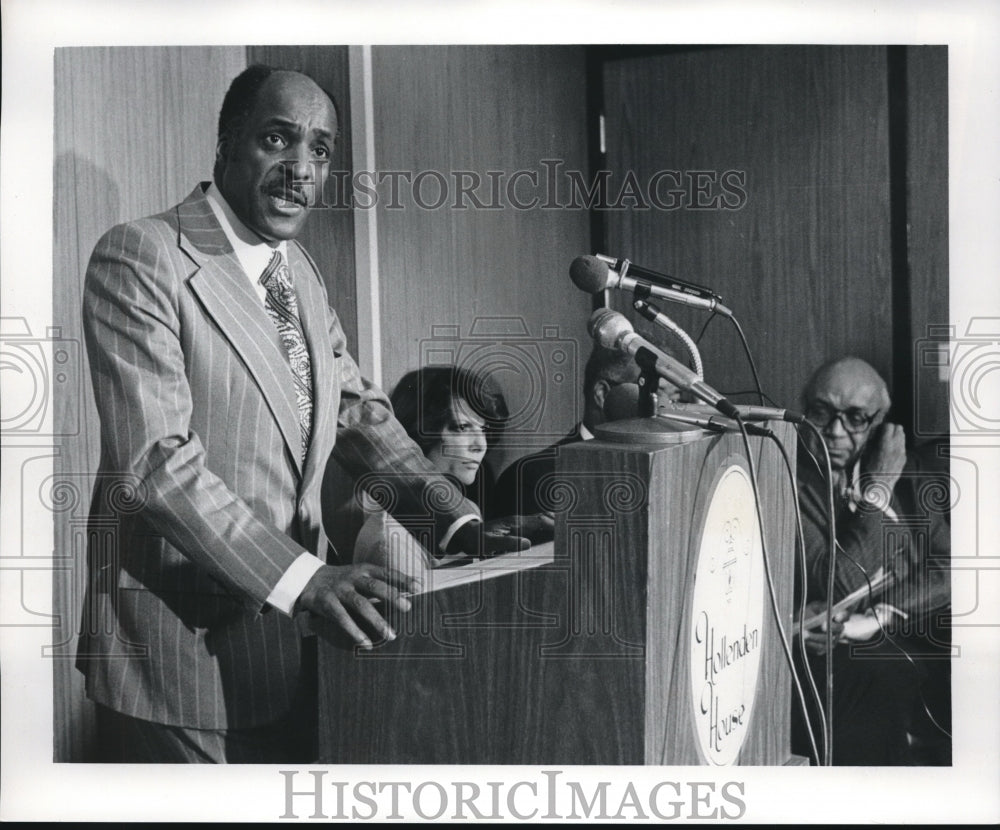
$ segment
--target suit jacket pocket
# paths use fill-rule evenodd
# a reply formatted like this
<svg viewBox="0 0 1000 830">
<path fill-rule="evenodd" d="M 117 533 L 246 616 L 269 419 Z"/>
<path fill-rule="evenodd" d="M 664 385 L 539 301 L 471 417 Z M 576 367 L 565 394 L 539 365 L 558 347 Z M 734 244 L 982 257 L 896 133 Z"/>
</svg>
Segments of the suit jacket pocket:
<svg viewBox="0 0 1000 830">
<path fill-rule="evenodd" d="M 159 593 L 163 591 L 185 593 L 235 596 L 229 589 L 204 569 L 195 564 L 161 537 L 153 535 L 143 536 L 136 535 L 131 538 L 128 551 L 123 551 L 117 582 L 118 587 L 125 589 L 146 589 Z"/>
</svg>

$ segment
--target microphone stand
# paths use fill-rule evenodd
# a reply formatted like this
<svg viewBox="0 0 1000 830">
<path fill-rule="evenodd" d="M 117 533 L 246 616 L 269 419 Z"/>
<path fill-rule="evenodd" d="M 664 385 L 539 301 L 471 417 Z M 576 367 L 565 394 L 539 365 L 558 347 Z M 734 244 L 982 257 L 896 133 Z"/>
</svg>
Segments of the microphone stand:
<svg viewBox="0 0 1000 830">
<path fill-rule="evenodd" d="M 633 303 L 633 307 L 643 316 L 655 324 L 672 333 L 683 342 L 691 358 L 693 369 L 700 378 L 704 379 L 703 363 L 697 345 L 685 331 L 655 305 L 647 300 L 636 298 Z"/>
<path fill-rule="evenodd" d="M 654 417 L 657 411 L 657 392 L 659 385 L 660 377 L 656 370 L 656 356 L 646 348 L 640 348 L 635 355 L 635 360 L 641 370 L 637 383 L 639 387 L 638 417 Z"/>
</svg>

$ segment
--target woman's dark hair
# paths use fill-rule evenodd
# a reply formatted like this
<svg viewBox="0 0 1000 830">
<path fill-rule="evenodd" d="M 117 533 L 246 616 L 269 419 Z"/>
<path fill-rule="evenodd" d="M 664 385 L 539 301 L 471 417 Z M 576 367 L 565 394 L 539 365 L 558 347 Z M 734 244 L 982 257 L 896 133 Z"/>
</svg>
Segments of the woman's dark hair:
<svg viewBox="0 0 1000 830">
<path fill-rule="evenodd" d="M 501 391 L 487 375 L 453 366 L 430 366 L 408 372 L 393 389 L 390 399 L 397 418 L 408 434 L 426 454 L 441 441 L 441 432 L 454 420 L 454 404 L 456 400 L 464 400 L 470 409 L 484 420 L 487 448 L 493 447 L 505 428 L 509 412 Z"/>
</svg>

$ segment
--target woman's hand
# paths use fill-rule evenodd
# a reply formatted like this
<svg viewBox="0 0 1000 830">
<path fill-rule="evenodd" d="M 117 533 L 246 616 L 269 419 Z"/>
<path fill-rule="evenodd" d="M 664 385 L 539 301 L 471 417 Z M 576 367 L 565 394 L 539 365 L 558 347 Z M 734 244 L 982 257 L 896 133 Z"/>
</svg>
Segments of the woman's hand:
<svg viewBox="0 0 1000 830">
<path fill-rule="evenodd" d="M 486 532 L 501 535 L 509 535 L 526 538 L 534 545 L 553 540 L 554 534 L 554 518 L 549 512 L 523 516 L 519 515 L 490 520 L 486 524 Z"/>
<path fill-rule="evenodd" d="M 463 553 L 475 559 L 490 558 L 500 554 L 524 550 L 530 546 L 530 540 L 515 532 L 515 525 L 506 525 L 496 520 L 486 523 L 477 520 L 467 522 L 457 529 L 449 542 L 446 553 L 450 555 Z"/>
</svg>

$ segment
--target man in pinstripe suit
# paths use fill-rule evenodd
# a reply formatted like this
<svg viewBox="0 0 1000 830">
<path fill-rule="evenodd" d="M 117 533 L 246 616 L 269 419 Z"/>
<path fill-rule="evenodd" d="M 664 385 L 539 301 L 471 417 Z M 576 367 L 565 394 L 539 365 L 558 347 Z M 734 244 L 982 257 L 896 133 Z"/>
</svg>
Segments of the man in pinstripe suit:
<svg viewBox="0 0 1000 830">
<path fill-rule="evenodd" d="M 84 297 L 84 322 L 102 438 L 100 469 L 91 514 L 92 524 L 115 522 L 114 546 L 92 545 L 78 665 L 85 674 L 88 696 L 99 705 L 100 738 L 110 760 L 173 762 L 277 762 L 310 760 L 309 737 L 297 715 L 308 710 L 312 684 L 298 624 L 305 613 L 317 614 L 361 647 L 395 634 L 374 603 L 407 611 L 408 580 L 376 566 L 324 564 L 328 543 L 320 518 L 320 485 L 331 451 L 345 468 L 377 489 L 392 489 L 396 513 L 429 516 L 436 526 L 439 551 L 479 553 L 486 539 L 476 512 L 432 467 L 394 419 L 384 394 L 360 376 L 312 259 L 295 241 L 311 207 L 319 203 L 338 124 L 333 100 L 303 74 L 254 66 L 233 81 L 220 114 L 214 182 L 198 186 L 185 201 L 163 214 L 115 227 L 98 242 L 87 269 Z M 262 280 L 284 268 L 290 283 L 286 331 Z M 109 488 L 133 487 L 134 498 L 108 515 Z M 493 551 L 524 547 L 524 539 L 499 536 L 488 541 Z M 304 376 L 286 337 L 294 337 L 306 359 Z"/>
</svg>

